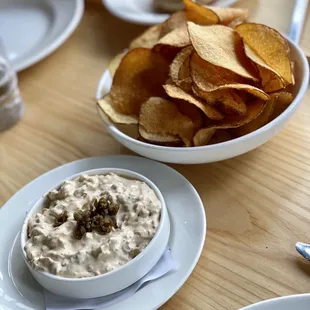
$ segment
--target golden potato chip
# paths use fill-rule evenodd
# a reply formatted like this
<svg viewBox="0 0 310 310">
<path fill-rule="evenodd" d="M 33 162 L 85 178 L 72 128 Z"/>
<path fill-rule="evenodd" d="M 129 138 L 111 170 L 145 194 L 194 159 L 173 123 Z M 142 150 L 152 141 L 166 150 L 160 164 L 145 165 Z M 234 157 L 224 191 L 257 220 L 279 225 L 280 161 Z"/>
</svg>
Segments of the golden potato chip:
<svg viewBox="0 0 310 310">
<path fill-rule="evenodd" d="M 185 80 L 191 82 L 190 71 L 189 65 L 189 61 L 190 57 L 187 57 L 184 62 L 180 69 L 179 74 L 179 80 L 181 81 Z M 189 46 L 190 48 L 192 47 L 190 46 Z"/>
<path fill-rule="evenodd" d="M 161 24 L 160 38 L 161 37 L 162 37 L 169 33 L 173 30 L 182 26 L 182 25 L 186 25 L 186 17 L 184 11 L 179 11 L 175 13 L 174 13 L 165 21 Z"/>
<path fill-rule="evenodd" d="M 246 44 L 244 46 L 246 55 L 256 66 L 260 74 L 261 79 L 261 83 L 264 91 L 268 92 L 266 93 L 277 91 L 284 88 L 284 82 L 281 76 L 269 66 L 260 58 L 256 55 L 252 49 Z"/>
<path fill-rule="evenodd" d="M 216 66 L 208 62 L 203 60 L 195 51 L 191 55 L 189 60 L 190 74 L 192 81 L 200 88 L 205 91 L 211 91 L 216 90 L 220 87 L 225 85 L 239 83 L 246 83 L 248 80 L 234 73 L 229 70 Z"/>
<path fill-rule="evenodd" d="M 180 88 L 174 85 L 168 84 L 167 84 L 163 86 L 166 92 L 171 98 L 180 99 L 189 102 L 189 103 L 194 105 L 202 111 L 205 115 L 211 119 L 216 120 L 220 120 L 224 118 L 224 115 L 219 111 L 215 108 L 205 103 L 198 98 L 191 94 L 187 93 Z"/>
<path fill-rule="evenodd" d="M 231 28 L 221 25 L 203 26 L 197 25 L 191 22 L 188 22 L 188 28 L 190 39 L 195 50 L 202 59 L 216 66 L 227 69 L 234 73 L 251 80 L 256 81 L 258 80 L 250 63 L 244 53 L 242 40 L 239 34 Z"/>
<path fill-rule="evenodd" d="M 224 119 L 216 123 L 216 128 L 221 129 L 237 128 L 246 124 L 253 120 L 261 114 L 267 102 L 260 99 L 258 99 L 253 102 L 247 104 L 247 110 L 245 115 L 227 115 Z"/>
<path fill-rule="evenodd" d="M 203 118 L 202 111 L 194 105 L 187 102 L 186 101 L 178 100 L 177 104 L 180 112 L 184 115 L 188 116 L 193 122 L 195 131 L 196 131 L 202 127 L 204 119 Z"/>
<path fill-rule="evenodd" d="M 284 91 L 280 91 L 282 92 L 276 92 L 270 95 L 271 99 L 274 100 L 274 109 L 269 119 L 269 121 L 271 121 L 277 117 L 285 111 L 288 106 L 292 103 L 293 99 L 294 99 L 292 94 L 288 92 Z"/>
<path fill-rule="evenodd" d="M 182 141 L 179 136 L 171 135 L 169 134 L 165 134 L 151 133 L 147 131 L 146 130 L 142 125 L 139 125 L 139 133 L 142 138 L 146 140 L 151 142 L 155 142 L 163 144 L 170 143 L 178 143 L 178 142 Z"/>
<path fill-rule="evenodd" d="M 189 37 L 189 36 L 186 24 L 181 26 L 173 30 L 160 39 L 156 45 L 155 44 L 154 49 L 157 50 L 159 45 L 165 45 L 175 47 L 180 47 L 182 48 L 191 44 Z"/>
<path fill-rule="evenodd" d="M 169 33 L 160 39 L 156 45 L 154 46 L 153 50 L 160 53 L 163 55 L 168 56 L 172 60 L 181 49 L 191 44 L 188 33 L 187 27 L 188 26 L 184 25 L 180 27 L 173 30 Z"/>
<path fill-rule="evenodd" d="M 108 93 L 107 95 L 97 101 L 98 104 L 103 113 L 104 113 L 114 122 L 120 124 L 138 124 L 138 117 L 135 115 L 125 115 L 115 111 L 112 105 L 112 101 L 110 96 Z"/>
<path fill-rule="evenodd" d="M 208 144 L 216 144 L 225 142 L 231 140 L 232 138 L 231 134 L 227 131 L 229 130 L 222 129 L 218 129 L 211 138 Z"/>
<path fill-rule="evenodd" d="M 236 19 L 227 24 L 227 26 L 234 29 L 235 28 L 239 25 L 245 22 L 239 19 Z"/>
<path fill-rule="evenodd" d="M 209 95 L 204 92 L 211 92 L 219 90 L 232 89 L 237 90 L 244 91 L 259 98 L 263 100 L 268 100 L 269 96 L 262 90 L 249 84 L 245 84 L 247 80 L 234 74 L 228 70 L 215 66 L 201 59 L 196 52 L 191 54 L 190 61 L 190 72 L 192 81 L 197 87 L 196 92 L 204 98 Z"/>
<path fill-rule="evenodd" d="M 163 27 L 159 24 L 160 25 L 156 25 L 149 28 L 131 42 L 129 46 L 129 49 L 142 48 L 153 48 L 154 45 L 158 42 L 161 37 L 161 27 Z"/>
<path fill-rule="evenodd" d="M 180 112 L 176 103 L 157 97 L 152 97 L 147 100 L 141 107 L 139 118 L 139 123 L 147 132 L 159 134 L 164 135 L 168 134 L 169 135 L 178 136 L 182 139 L 186 146 L 190 146 L 194 132 L 194 125 L 191 119 Z"/>
<path fill-rule="evenodd" d="M 181 50 L 176 56 L 172 62 L 170 66 L 170 76 L 174 84 L 175 84 L 187 92 L 191 91 L 191 87 L 192 81 L 189 72 L 189 57 L 191 54 L 193 50 L 192 45 Z"/>
<path fill-rule="evenodd" d="M 199 97 L 203 98 L 209 105 L 214 106 L 221 110 L 223 109 L 227 113 L 237 113 L 241 115 L 245 115 L 246 113 L 247 107 L 243 99 L 235 90 L 231 89 L 222 89 L 211 92 L 206 92 L 202 91 L 195 85 L 193 85 L 193 89 L 194 93 Z"/>
<path fill-rule="evenodd" d="M 208 144 L 212 137 L 215 133 L 216 132 L 216 128 L 202 128 L 195 134 L 193 138 L 193 142 L 194 146 L 203 146 Z"/>
<path fill-rule="evenodd" d="M 216 13 L 220 20 L 220 24 L 227 25 L 237 20 L 241 22 L 245 22 L 247 19 L 249 14 L 247 9 L 237 8 L 226 8 L 216 7 L 212 7 L 206 6 L 215 13 Z"/>
<path fill-rule="evenodd" d="M 265 101 L 258 99 L 256 101 L 251 103 L 247 105 L 247 110 L 246 114 L 242 116 L 230 115 L 226 116 L 222 121 L 215 122 L 207 127 L 199 130 L 194 136 L 193 141 L 195 146 L 199 146 L 208 144 L 208 143 L 217 129 L 224 129 L 237 128 L 242 126 L 252 121 L 258 117 L 263 111 L 265 107 L 266 103 Z"/>
<path fill-rule="evenodd" d="M 218 24 L 220 21 L 218 15 L 208 8 L 200 5 L 196 3 L 191 0 L 184 0 L 185 10 L 186 19 L 195 23 L 196 24 L 205 25 L 209 25 Z"/>
<path fill-rule="evenodd" d="M 114 57 L 110 62 L 108 68 L 110 73 L 112 77 L 113 78 L 117 69 L 119 66 L 123 57 L 125 56 L 127 52 L 123 52 L 119 54 Z"/>
<path fill-rule="evenodd" d="M 201 146 L 215 144 L 222 143 L 231 140 L 232 138 L 231 134 L 226 130 L 224 129 L 204 128 L 203 128 L 196 133 L 193 139 L 193 142 L 194 146 Z"/>
<path fill-rule="evenodd" d="M 274 98 L 273 97 L 268 101 L 267 101 L 265 106 L 261 114 L 253 120 L 243 126 L 239 127 L 240 128 L 233 129 L 233 134 L 236 136 L 242 136 L 250 133 L 262 127 L 267 124 L 274 110 L 275 102 Z"/>
<path fill-rule="evenodd" d="M 125 55 L 115 73 L 110 94 L 112 100 L 113 108 L 120 113 L 128 115 L 139 115 L 140 107 L 142 103 L 152 96 L 165 96 L 165 92 L 162 86 L 168 78 L 169 70 L 169 62 L 162 56 L 149 49 L 141 48 L 130 50 L 126 55 Z"/>
<path fill-rule="evenodd" d="M 292 84 L 292 75 L 289 52 L 290 53 L 288 42 L 285 39 L 280 33 L 273 29 L 265 25 L 258 24 L 252 23 L 245 23 L 236 27 L 236 29 L 243 39 L 246 44 L 253 50 L 255 54 L 261 58 L 264 62 L 280 75 L 287 84 Z"/>
</svg>

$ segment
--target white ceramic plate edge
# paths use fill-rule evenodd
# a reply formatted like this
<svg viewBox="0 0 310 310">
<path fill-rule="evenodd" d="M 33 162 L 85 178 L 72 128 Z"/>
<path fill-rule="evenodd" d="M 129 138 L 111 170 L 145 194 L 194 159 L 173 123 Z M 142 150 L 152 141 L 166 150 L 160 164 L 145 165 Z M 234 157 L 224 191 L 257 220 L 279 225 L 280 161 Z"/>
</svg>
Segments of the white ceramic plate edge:
<svg viewBox="0 0 310 310">
<path fill-rule="evenodd" d="M 84 9 L 84 0 L 74 0 L 76 4 L 75 12 L 71 21 L 66 28 L 62 34 L 57 37 L 57 39 L 39 52 L 32 56 L 26 58 L 22 61 L 16 66 L 14 66 L 14 61 L 12 65 L 14 69 L 18 72 L 23 70 L 42 60 L 53 52 L 60 46 L 69 38 L 80 22 L 83 15 Z"/>
<path fill-rule="evenodd" d="M 268 310 L 272 308 L 271 307 L 273 307 L 272 309 L 276 310 L 280 310 L 283 308 L 279 308 L 277 307 L 282 305 L 278 305 L 276 304 L 280 302 L 281 303 L 287 301 L 295 300 L 299 300 L 304 298 L 308 298 L 309 299 L 308 302 L 310 302 L 310 295 L 309 293 L 305 294 L 301 294 L 285 296 L 274 298 L 267 300 L 261 301 L 257 303 L 238 309 L 241 310 L 263 310 L 266 308 L 260 308 L 263 307 L 267 306 L 270 307 Z M 309 304 L 309 310 L 310 308 L 310 303 Z M 295 307 L 297 306 L 299 305 L 295 305 Z M 275 307 L 276 306 L 277 308 L 273 308 Z M 298 307 L 297 310 L 299 309 Z"/>
</svg>

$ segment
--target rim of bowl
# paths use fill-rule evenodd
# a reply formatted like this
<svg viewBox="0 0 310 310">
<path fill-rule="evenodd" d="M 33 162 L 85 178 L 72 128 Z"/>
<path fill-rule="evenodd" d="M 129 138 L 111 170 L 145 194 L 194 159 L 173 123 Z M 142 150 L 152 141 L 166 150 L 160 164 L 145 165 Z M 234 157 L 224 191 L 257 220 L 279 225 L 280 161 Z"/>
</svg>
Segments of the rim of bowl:
<svg viewBox="0 0 310 310">
<path fill-rule="evenodd" d="M 85 282 L 93 280 L 101 279 L 121 271 L 122 270 L 132 264 L 139 261 L 143 256 L 143 252 L 150 249 L 155 240 L 158 236 L 163 226 L 165 220 L 170 221 L 165 201 L 163 196 L 161 192 L 158 188 L 156 184 L 142 174 L 135 172 L 131 170 L 118 168 L 101 168 L 97 169 L 93 169 L 84 171 L 73 175 L 69 177 L 64 179 L 58 184 L 47 191 L 45 193 L 42 197 L 39 198 L 29 210 L 23 222 L 21 232 L 21 248 L 23 255 L 24 260 L 29 267 L 36 272 L 55 280 L 61 281 L 74 282 Z M 141 252 L 141 253 L 131 260 L 118 268 L 109 272 L 95 276 L 79 278 L 70 278 L 59 276 L 43 271 L 37 270 L 30 265 L 27 255 L 24 249 L 27 240 L 29 239 L 27 235 L 27 224 L 30 218 L 35 212 L 34 210 L 44 201 L 44 195 L 54 189 L 58 188 L 64 181 L 68 180 L 72 180 L 81 175 L 85 174 L 94 173 L 91 175 L 102 175 L 110 173 L 120 174 L 123 172 L 133 176 L 133 178 L 144 182 L 153 189 L 155 193 L 162 205 L 160 221 L 155 234 L 151 240 L 145 248 Z M 124 175 L 124 177 L 131 178 L 128 176 Z"/>
<path fill-rule="evenodd" d="M 287 36 L 282 34 L 290 44 L 290 47 L 293 47 L 302 63 L 302 67 L 303 75 L 300 85 L 300 87 L 295 97 L 289 107 L 276 118 L 267 124 L 251 133 L 234 139 L 216 144 L 211 145 L 187 147 L 175 147 L 163 146 L 140 141 L 127 135 L 120 130 L 113 123 L 107 124 L 103 119 L 103 122 L 108 129 L 116 135 L 121 137 L 126 140 L 130 141 L 130 142 L 139 146 L 146 147 L 151 149 L 167 151 L 172 152 L 197 152 L 197 151 L 214 149 L 222 147 L 231 146 L 256 136 L 262 132 L 272 127 L 279 122 L 289 114 L 295 107 L 302 99 L 308 87 L 309 81 L 309 64 L 305 55 L 299 46 L 289 38 Z M 108 69 L 106 69 L 102 76 L 97 89 L 97 99 L 103 85 L 102 80 Z M 98 116 L 102 119 L 100 115 Z"/>
</svg>

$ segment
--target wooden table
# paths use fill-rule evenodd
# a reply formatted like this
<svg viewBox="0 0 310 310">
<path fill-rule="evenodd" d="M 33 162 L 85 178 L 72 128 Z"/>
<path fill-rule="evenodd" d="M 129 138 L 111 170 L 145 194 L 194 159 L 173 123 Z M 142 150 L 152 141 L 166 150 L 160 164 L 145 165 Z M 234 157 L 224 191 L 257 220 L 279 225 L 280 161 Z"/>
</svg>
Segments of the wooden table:
<svg viewBox="0 0 310 310">
<path fill-rule="evenodd" d="M 194 272 L 174 297 L 164 305 L 161 309 L 235 309 L 262 300 L 285 295 L 310 292 L 310 265 L 296 253 L 294 246 L 297 241 L 310 242 L 310 117 L 310 89 L 300 109 L 280 134 L 258 149 L 237 158 L 213 164 L 192 166 L 172 165 L 196 187 L 204 202 L 207 211 L 208 225 L 207 240 L 200 260 Z M 0 134 L 0 205 L 24 185 L 41 174 L 62 164 L 82 158 L 101 155 L 131 153 L 107 135 L 96 113 L 94 96 L 97 83 L 109 60 L 117 53 L 127 46 L 130 40 L 142 31 L 144 27 L 125 23 L 110 15 L 97 0 L 87 2 L 85 14 L 78 29 L 66 43 L 49 57 L 19 75 L 21 91 L 26 105 L 26 112 L 22 121 L 10 130 Z M 293 4 L 292 0 L 239 1 L 239 6 L 250 7 L 252 20 L 267 23 L 284 32 L 288 29 Z"/>
</svg>

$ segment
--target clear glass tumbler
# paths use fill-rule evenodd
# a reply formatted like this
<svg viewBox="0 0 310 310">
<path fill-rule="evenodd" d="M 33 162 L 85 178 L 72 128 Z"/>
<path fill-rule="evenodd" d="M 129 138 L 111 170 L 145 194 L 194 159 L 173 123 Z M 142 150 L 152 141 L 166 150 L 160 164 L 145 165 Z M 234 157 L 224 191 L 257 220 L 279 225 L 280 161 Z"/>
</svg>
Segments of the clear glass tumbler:
<svg viewBox="0 0 310 310">
<path fill-rule="evenodd" d="M 15 72 L 10 64 L 5 51 L 3 43 L 0 38 L 0 131 L 7 129 L 12 126 L 19 121 L 23 114 L 24 109 L 24 105 L 19 92 L 17 76 Z"/>
</svg>

